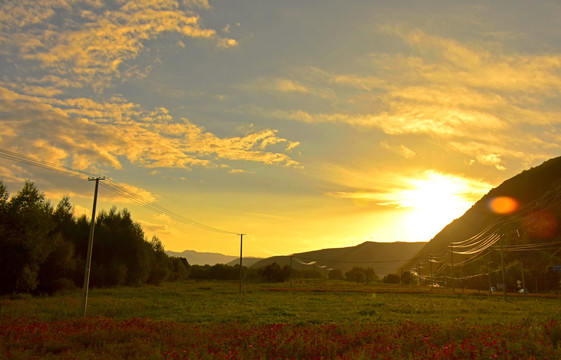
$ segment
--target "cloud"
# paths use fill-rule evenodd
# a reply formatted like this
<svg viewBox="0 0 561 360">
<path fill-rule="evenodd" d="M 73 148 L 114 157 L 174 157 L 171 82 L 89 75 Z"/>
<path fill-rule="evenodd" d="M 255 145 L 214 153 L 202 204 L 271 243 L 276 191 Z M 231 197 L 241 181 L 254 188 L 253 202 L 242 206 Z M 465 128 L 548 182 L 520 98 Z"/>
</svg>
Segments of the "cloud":
<svg viewBox="0 0 561 360">
<path fill-rule="evenodd" d="M 285 92 L 292 92 L 305 93 L 309 91 L 306 87 L 291 80 L 285 79 L 277 79 L 276 82 L 276 88 L 278 91 Z"/>
<path fill-rule="evenodd" d="M 263 110 L 261 115 L 280 119 L 297 121 L 312 124 L 330 124 L 380 130 L 392 139 L 392 145 L 409 136 L 428 137 L 439 140 L 442 146 L 469 156 L 479 164 L 505 170 L 504 157 L 514 157 L 529 163 L 531 158 L 546 158 L 559 149 L 550 128 L 561 123 L 561 110 L 556 106 L 561 96 L 561 54 L 506 53 L 494 43 L 461 42 L 454 39 L 432 35 L 418 29 L 409 30 L 405 27 L 388 26 L 380 28 L 384 34 L 395 37 L 408 47 L 408 51 L 392 53 L 371 53 L 354 73 L 339 73 L 310 68 L 306 75 L 294 76 L 310 96 L 320 97 L 318 91 L 322 88 L 322 95 L 327 95 L 332 105 L 330 109 L 307 106 L 291 109 Z M 396 144 L 393 149 L 401 149 L 402 156 L 412 155 L 404 149 L 414 150 L 403 144 L 401 148 Z M 533 150 L 530 152 L 516 151 L 523 148 Z M 521 133 L 528 133 L 524 138 L 516 135 Z"/>
<path fill-rule="evenodd" d="M 222 161 L 239 160 L 286 166 L 299 166 L 298 162 L 283 153 L 268 150 L 274 144 L 287 143 L 289 149 L 298 145 L 276 135 L 277 131 L 269 129 L 254 131 L 243 136 L 221 138 L 192 123 L 187 119 L 174 120 L 165 108 L 156 108 L 151 111 L 144 111 L 137 105 L 115 97 L 114 102 L 97 102 L 90 99 L 47 100 L 20 94 L 5 88 L 0 88 L 0 110 L 3 115 L 0 119 L 1 146 L 23 154 L 33 154 L 41 156 L 43 160 L 64 164 L 78 170 L 95 170 L 102 166 L 118 169 L 122 167 L 122 162 L 125 158 L 133 164 L 150 168 L 189 168 L 194 166 L 215 167 Z"/>
<path fill-rule="evenodd" d="M 152 233 L 159 237 L 170 236 L 175 235 L 175 232 L 169 225 L 165 224 L 160 224 L 142 220 L 137 220 L 137 222 L 141 225 L 142 229 L 146 232 Z"/>
<path fill-rule="evenodd" d="M 385 141 L 380 143 L 381 147 L 399 155 L 400 156 L 405 158 L 408 159 L 415 157 L 416 153 L 407 147 L 403 145 L 396 146 L 392 146 L 386 142 Z"/>
<path fill-rule="evenodd" d="M 208 1 L 188 1 L 162 0 L 124 1 L 110 5 L 100 2 L 85 3 L 76 1 L 52 0 L 40 2 L 29 1 L 11 2 L 0 10 L 1 33 L 0 38 L 0 45 L 11 49 L 30 66 L 36 64 L 52 76 L 68 78 L 73 86 L 91 86 L 99 92 L 115 83 L 136 77 L 143 77 L 150 68 L 134 65 L 131 61 L 145 51 L 145 42 L 172 33 L 188 38 L 198 38 L 211 39 L 219 47 L 237 47 L 237 40 L 218 36 L 215 30 L 202 27 L 199 15 L 192 9 L 209 9 Z"/>
<path fill-rule="evenodd" d="M 392 109 L 376 114 L 330 113 L 310 113 L 300 110 L 291 112 L 283 111 L 273 111 L 273 116 L 283 119 L 289 119 L 309 123 L 320 123 L 343 124 L 360 127 L 369 127 L 378 128 L 390 135 L 413 134 L 426 134 L 441 137 L 449 137 L 462 136 L 467 137 L 478 136 L 482 131 L 500 129 L 503 125 L 499 119 L 486 113 L 428 105 L 422 106 L 400 104 L 398 109 Z"/>
<path fill-rule="evenodd" d="M 217 45 L 218 47 L 223 48 L 228 48 L 235 47 L 239 45 L 237 40 L 230 38 L 222 38 L 218 40 Z"/>
<path fill-rule="evenodd" d="M 400 174 L 387 174 L 383 176 L 391 179 L 389 187 L 388 183 L 380 184 L 377 188 L 363 189 L 355 189 L 351 191 L 334 191 L 327 194 L 330 196 L 342 199 L 349 199 L 355 201 L 368 201 L 380 206 L 388 206 L 400 208 L 412 207 L 415 200 L 421 190 L 429 183 L 432 188 L 423 190 L 428 193 L 423 194 L 423 196 L 429 196 L 431 191 L 434 192 L 441 191 L 448 195 L 456 197 L 467 203 L 472 203 L 480 199 L 492 186 L 486 182 L 481 180 L 455 175 L 442 173 L 432 170 L 426 170 L 426 171 L 408 175 Z M 367 186 L 370 184 L 363 184 Z"/>
</svg>

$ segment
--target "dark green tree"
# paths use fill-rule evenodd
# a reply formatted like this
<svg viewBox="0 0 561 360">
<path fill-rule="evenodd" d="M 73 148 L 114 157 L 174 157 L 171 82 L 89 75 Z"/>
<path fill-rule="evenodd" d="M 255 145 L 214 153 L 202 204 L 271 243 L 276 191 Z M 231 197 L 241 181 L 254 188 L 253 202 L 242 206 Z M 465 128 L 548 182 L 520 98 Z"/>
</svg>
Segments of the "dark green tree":
<svg viewBox="0 0 561 360">
<path fill-rule="evenodd" d="M 345 278 L 350 281 L 354 281 L 358 283 L 367 281 L 367 276 L 366 269 L 362 267 L 353 267 L 353 268 L 345 273 Z"/>
<path fill-rule="evenodd" d="M 401 277 L 401 284 L 407 285 L 412 284 L 415 280 L 414 276 L 408 271 L 404 271 Z"/>
<path fill-rule="evenodd" d="M 0 262 L 4 273 L 0 281 L 0 291 L 4 293 L 9 292 L 26 292 L 35 291 L 39 284 L 39 270 L 41 265 L 47 258 L 52 250 L 52 232 L 54 225 L 52 218 L 52 208 L 42 193 L 39 192 L 32 182 L 26 181 L 21 191 L 6 203 L 6 194 L 4 185 L 4 192 L 0 196 L 4 199 L 5 213 L 3 217 L 4 228 L 0 248 L 2 255 Z"/>
<path fill-rule="evenodd" d="M 343 280 L 345 279 L 342 271 L 340 270 L 342 269 L 333 269 L 328 272 L 328 278 L 334 280 Z"/>
<path fill-rule="evenodd" d="M 259 273 L 262 280 L 269 282 L 284 282 L 288 280 L 290 275 L 290 267 L 286 265 L 282 267 L 274 261 L 273 263 L 266 266 L 260 269 Z"/>
<path fill-rule="evenodd" d="M 387 274 L 383 279 L 382 281 L 385 283 L 392 284 L 398 284 L 400 283 L 400 279 L 399 275 L 395 274 Z"/>
</svg>

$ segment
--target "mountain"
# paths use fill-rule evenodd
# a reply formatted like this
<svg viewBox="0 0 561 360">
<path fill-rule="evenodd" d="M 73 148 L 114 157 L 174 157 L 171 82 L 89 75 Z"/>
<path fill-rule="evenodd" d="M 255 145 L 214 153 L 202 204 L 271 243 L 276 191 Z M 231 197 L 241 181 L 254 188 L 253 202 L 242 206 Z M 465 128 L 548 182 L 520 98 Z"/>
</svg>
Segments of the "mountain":
<svg viewBox="0 0 561 360">
<path fill-rule="evenodd" d="M 471 260 L 465 270 L 465 274 L 484 272 L 488 261 L 499 262 L 498 251 L 491 253 L 491 245 L 498 247 L 498 240 L 502 233 L 504 246 L 519 246 L 517 250 L 505 253 L 505 263 L 513 264 L 522 262 L 536 268 L 535 272 L 537 275 L 538 268 L 547 269 L 551 262 L 560 261 L 554 256 L 561 248 L 552 246 L 561 240 L 559 233 L 561 209 L 561 156 L 549 160 L 538 166 L 527 170 L 509 179 L 490 191 L 478 201 L 461 217 L 453 221 L 443 229 L 421 249 L 409 263 L 405 264 L 404 268 L 409 269 L 419 266 L 427 272 L 429 267 L 428 258 L 432 255 L 442 262 L 436 266 L 443 268 L 452 261 L 457 264 L 461 261 Z M 518 209 L 511 213 L 503 215 L 493 212 L 489 206 L 490 202 L 497 197 L 508 197 L 516 200 L 519 204 Z M 454 247 L 453 259 L 450 258 L 450 243 Z M 482 260 L 475 261 L 474 255 L 480 254 Z M 541 251 L 550 243 L 548 251 Z M 526 246 L 526 251 L 517 251 L 522 249 L 520 246 Z M 451 271 L 447 268 L 446 275 Z"/>
<path fill-rule="evenodd" d="M 259 261 L 263 260 L 263 258 L 255 257 L 244 257 L 242 263 L 243 266 L 246 267 L 251 267 L 256 263 Z M 236 258 L 228 263 L 226 264 L 232 266 L 239 265 L 239 257 L 236 257 Z"/>
<path fill-rule="evenodd" d="M 169 256 L 178 257 L 185 257 L 190 265 L 214 265 L 218 263 L 223 264 L 229 263 L 231 261 L 239 257 L 225 255 L 218 253 L 203 252 L 199 252 L 191 250 L 186 250 L 180 253 L 171 251 L 165 251 Z"/>
<path fill-rule="evenodd" d="M 329 268 L 337 268 L 345 272 L 356 266 L 367 267 L 372 267 L 375 271 L 377 275 L 381 277 L 392 272 L 409 260 L 427 243 L 423 242 L 397 242 L 389 243 L 365 242 L 356 246 L 340 248 L 332 248 L 293 254 L 292 259 L 292 266 L 296 269 L 310 269 L 314 265 L 304 265 L 316 260 L 315 266 L 326 266 Z M 281 266 L 289 265 L 291 261 L 291 256 L 274 256 L 257 262 L 251 267 L 256 268 L 266 266 L 275 262 Z"/>
</svg>

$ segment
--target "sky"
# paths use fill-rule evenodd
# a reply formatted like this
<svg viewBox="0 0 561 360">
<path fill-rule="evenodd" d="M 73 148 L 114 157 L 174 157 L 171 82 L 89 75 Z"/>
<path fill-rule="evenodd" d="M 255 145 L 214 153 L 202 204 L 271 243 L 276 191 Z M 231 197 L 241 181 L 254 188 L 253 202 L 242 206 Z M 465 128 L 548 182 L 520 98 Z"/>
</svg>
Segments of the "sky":
<svg viewBox="0 0 561 360">
<path fill-rule="evenodd" d="M 242 232 L 245 255 L 264 257 L 326 248 L 352 246 L 368 241 L 427 241 L 495 186 L 522 171 L 561 154 L 561 4 L 557 1 L 341 0 L 236 0 L 4 0 L 0 5 L 0 148 L 73 171 L 61 173 L 0 157 L 0 177 L 13 196 L 30 179 L 54 205 L 67 194 L 77 216 L 91 213 L 94 185 L 86 176 L 105 176 L 107 186 L 99 186 L 98 210 L 128 209 L 150 239 L 155 234 L 169 251 L 193 250 L 238 255 Z M 112 191 L 111 183 L 131 192 Z"/>
</svg>

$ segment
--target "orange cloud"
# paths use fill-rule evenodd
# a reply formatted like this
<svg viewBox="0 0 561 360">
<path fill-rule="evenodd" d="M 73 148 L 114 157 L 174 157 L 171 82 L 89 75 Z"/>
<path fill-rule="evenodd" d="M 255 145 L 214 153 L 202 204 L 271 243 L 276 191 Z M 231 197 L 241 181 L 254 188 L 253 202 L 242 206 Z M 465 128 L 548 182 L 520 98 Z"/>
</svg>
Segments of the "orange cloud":
<svg viewBox="0 0 561 360">
<path fill-rule="evenodd" d="M 165 108 L 157 108 L 151 111 L 143 111 L 138 105 L 116 98 L 114 102 L 101 103 L 88 99 L 74 99 L 66 100 L 44 99 L 20 94 L 0 87 L 0 96 L 6 116 L 0 121 L 1 144 L 18 152 L 40 154 L 57 163 L 67 162 L 74 168 L 80 170 L 95 169 L 99 166 L 121 168 L 122 157 L 139 166 L 149 167 L 188 168 L 193 166 L 216 167 L 223 161 L 238 160 L 299 167 L 299 163 L 286 154 L 269 150 L 273 145 L 285 143 L 290 150 L 298 145 L 278 136 L 276 131 L 269 129 L 251 132 L 241 137 L 220 138 L 186 119 L 175 121 Z"/>
<path fill-rule="evenodd" d="M 58 0 L 38 2 L 30 1 L 13 2 L 0 10 L 0 29 L 5 30 L 0 36 L 0 43 L 17 48 L 22 59 L 38 61 L 42 68 L 50 72 L 51 76 L 66 77 L 75 85 L 79 84 L 91 86 L 99 92 L 108 87 L 116 80 L 122 81 L 132 77 L 143 77 L 149 68 L 137 68 L 129 62 L 134 59 L 143 51 L 145 41 L 157 38 L 165 33 L 176 33 L 189 38 L 202 38 L 213 39 L 218 47 L 233 47 L 239 45 L 235 39 L 219 37 L 215 30 L 202 27 L 198 14 L 193 9 L 210 7 L 207 0 L 180 1 L 172 0 L 159 0 L 123 1 L 118 8 L 110 7 L 101 2 L 92 3 L 93 7 L 83 7 L 71 1 Z M 65 24 L 61 26 L 49 22 L 56 13 L 65 15 Z M 23 31 L 22 26 L 36 24 L 49 25 L 45 31 L 45 26 L 38 27 L 37 31 Z"/>
</svg>

